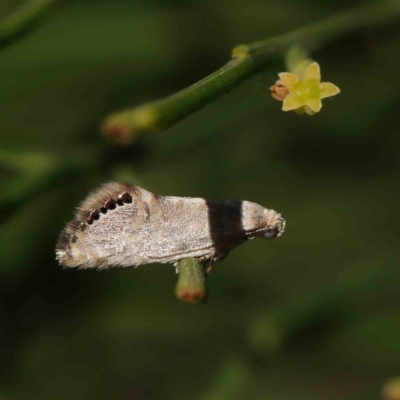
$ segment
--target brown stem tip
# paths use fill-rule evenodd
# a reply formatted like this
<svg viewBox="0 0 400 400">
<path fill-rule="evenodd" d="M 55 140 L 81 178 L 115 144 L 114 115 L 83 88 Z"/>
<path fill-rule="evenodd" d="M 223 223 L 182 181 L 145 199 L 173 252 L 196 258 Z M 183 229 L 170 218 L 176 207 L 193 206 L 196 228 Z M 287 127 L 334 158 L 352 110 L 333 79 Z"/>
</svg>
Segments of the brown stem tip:
<svg viewBox="0 0 400 400">
<path fill-rule="evenodd" d="M 205 270 L 203 265 L 194 258 L 186 258 L 178 262 L 177 268 L 179 276 L 175 292 L 177 298 L 182 301 L 190 303 L 196 303 L 203 302 L 206 298 L 207 293 L 206 282 L 206 277 L 207 273 Z"/>
<path fill-rule="evenodd" d="M 112 140 L 118 143 L 125 145 L 130 144 L 133 140 L 132 141 L 133 136 L 129 128 L 111 121 L 104 123 L 102 130 L 103 134 L 108 137 Z"/>
</svg>

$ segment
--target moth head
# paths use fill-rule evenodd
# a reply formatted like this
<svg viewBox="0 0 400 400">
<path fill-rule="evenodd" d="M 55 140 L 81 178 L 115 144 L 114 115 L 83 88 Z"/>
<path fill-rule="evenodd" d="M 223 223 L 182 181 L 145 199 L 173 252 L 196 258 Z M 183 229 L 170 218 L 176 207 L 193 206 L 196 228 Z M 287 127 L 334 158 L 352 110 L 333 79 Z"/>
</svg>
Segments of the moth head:
<svg viewBox="0 0 400 400">
<path fill-rule="evenodd" d="M 264 209 L 264 213 L 265 229 L 262 230 L 258 236 L 267 239 L 273 239 L 279 237 L 284 232 L 285 226 L 285 220 L 280 214 L 273 210 Z"/>
</svg>

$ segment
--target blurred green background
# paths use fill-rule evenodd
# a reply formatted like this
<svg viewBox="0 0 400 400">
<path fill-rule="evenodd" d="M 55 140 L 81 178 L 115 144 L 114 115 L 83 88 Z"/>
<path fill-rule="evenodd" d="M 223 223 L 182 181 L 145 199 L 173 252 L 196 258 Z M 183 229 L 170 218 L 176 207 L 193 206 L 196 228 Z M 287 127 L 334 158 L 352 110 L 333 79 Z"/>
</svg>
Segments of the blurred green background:
<svg viewBox="0 0 400 400">
<path fill-rule="evenodd" d="M 311 118 L 280 111 L 281 104 L 270 98 L 269 87 L 284 69 L 283 62 L 276 63 L 165 132 L 143 137 L 132 147 L 120 148 L 99 135 L 99 124 L 109 112 L 168 95 L 211 73 L 229 59 L 231 47 L 295 29 L 364 2 L 356 1 L 305 1 L 217 0 L 77 1 L 61 1 L 28 31 L 0 47 L 0 204 L 1 210 L 0 251 L 1 296 L 0 311 L 0 400 L 69 399 L 168 399 L 224 400 L 255 399 L 292 400 L 380 399 L 383 383 L 400 373 L 399 213 L 400 143 L 399 119 L 400 103 L 400 26 L 395 24 L 378 31 L 355 32 L 312 56 L 321 64 L 323 80 L 337 83 L 343 93 L 325 102 L 321 113 Z M 273 242 L 255 240 L 238 248 L 222 263 L 215 265 L 208 281 L 210 296 L 208 303 L 194 306 L 174 300 L 175 275 L 172 265 L 158 265 L 102 271 L 63 270 L 55 261 L 54 247 L 59 233 L 87 193 L 106 180 L 130 181 L 158 194 L 226 199 L 239 197 L 281 211 L 288 222 L 285 235 Z M 20 2 L 0 0 L 0 16 L 6 16 Z"/>
</svg>

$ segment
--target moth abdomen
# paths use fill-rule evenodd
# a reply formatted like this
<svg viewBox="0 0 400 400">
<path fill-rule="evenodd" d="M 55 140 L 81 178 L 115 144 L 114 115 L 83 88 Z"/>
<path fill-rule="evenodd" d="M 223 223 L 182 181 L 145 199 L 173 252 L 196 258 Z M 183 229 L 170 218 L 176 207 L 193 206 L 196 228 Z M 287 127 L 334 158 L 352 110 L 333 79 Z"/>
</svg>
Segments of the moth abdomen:
<svg viewBox="0 0 400 400">
<path fill-rule="evenodd" d="M 285 224 L 284 219 L 275 211 L 266 209 L 257 204 L 245 201 L 211 201 L 199 198 L 157 196 L 137 186 L 117 183 L 108 183 L 91 193 L 78 209 L 73 220 L 68 224 L 61 234 L 56 249 L 57 258 L 62 265 L 67 267 L 104 268 L 111 266 L 136 266 L 153 262 L 174 262 L 187 257 L 196 257 L 208 262 L 220 261 L 236 246 L 256 236 L 271 238 L 279 236 L 283 232 Z"/>
</svg>

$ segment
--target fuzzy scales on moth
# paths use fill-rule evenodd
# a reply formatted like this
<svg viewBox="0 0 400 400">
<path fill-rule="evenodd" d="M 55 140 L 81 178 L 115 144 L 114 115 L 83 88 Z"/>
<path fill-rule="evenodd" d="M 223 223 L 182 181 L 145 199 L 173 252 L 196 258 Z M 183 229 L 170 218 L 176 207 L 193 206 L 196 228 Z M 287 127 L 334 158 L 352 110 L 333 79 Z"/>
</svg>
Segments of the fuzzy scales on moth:
<svg viewBox="0 0 400 400">
<path fill-rule="evenodd" d="M 56 256 L 61 265 L 68 267 L 97 268 L 101 269 L 114 266 L 137 266 L 149 263 L 173 263 L 187 257 L 195 257 L 204 263 L 210 264 L 223 259 L 233 248 L 246 241 L 255 237 L 271 239 L 279 236 L 284 232 L 285 221 L 279 213 L 251 202 L 238 200 L 216 201 L 197 198 L 159 196 L 133 185 L 117 183 L 108 183 L 91 193 L 78 209 L 74 218 L 62 232 L 57 244 Z"/>
</svg>

